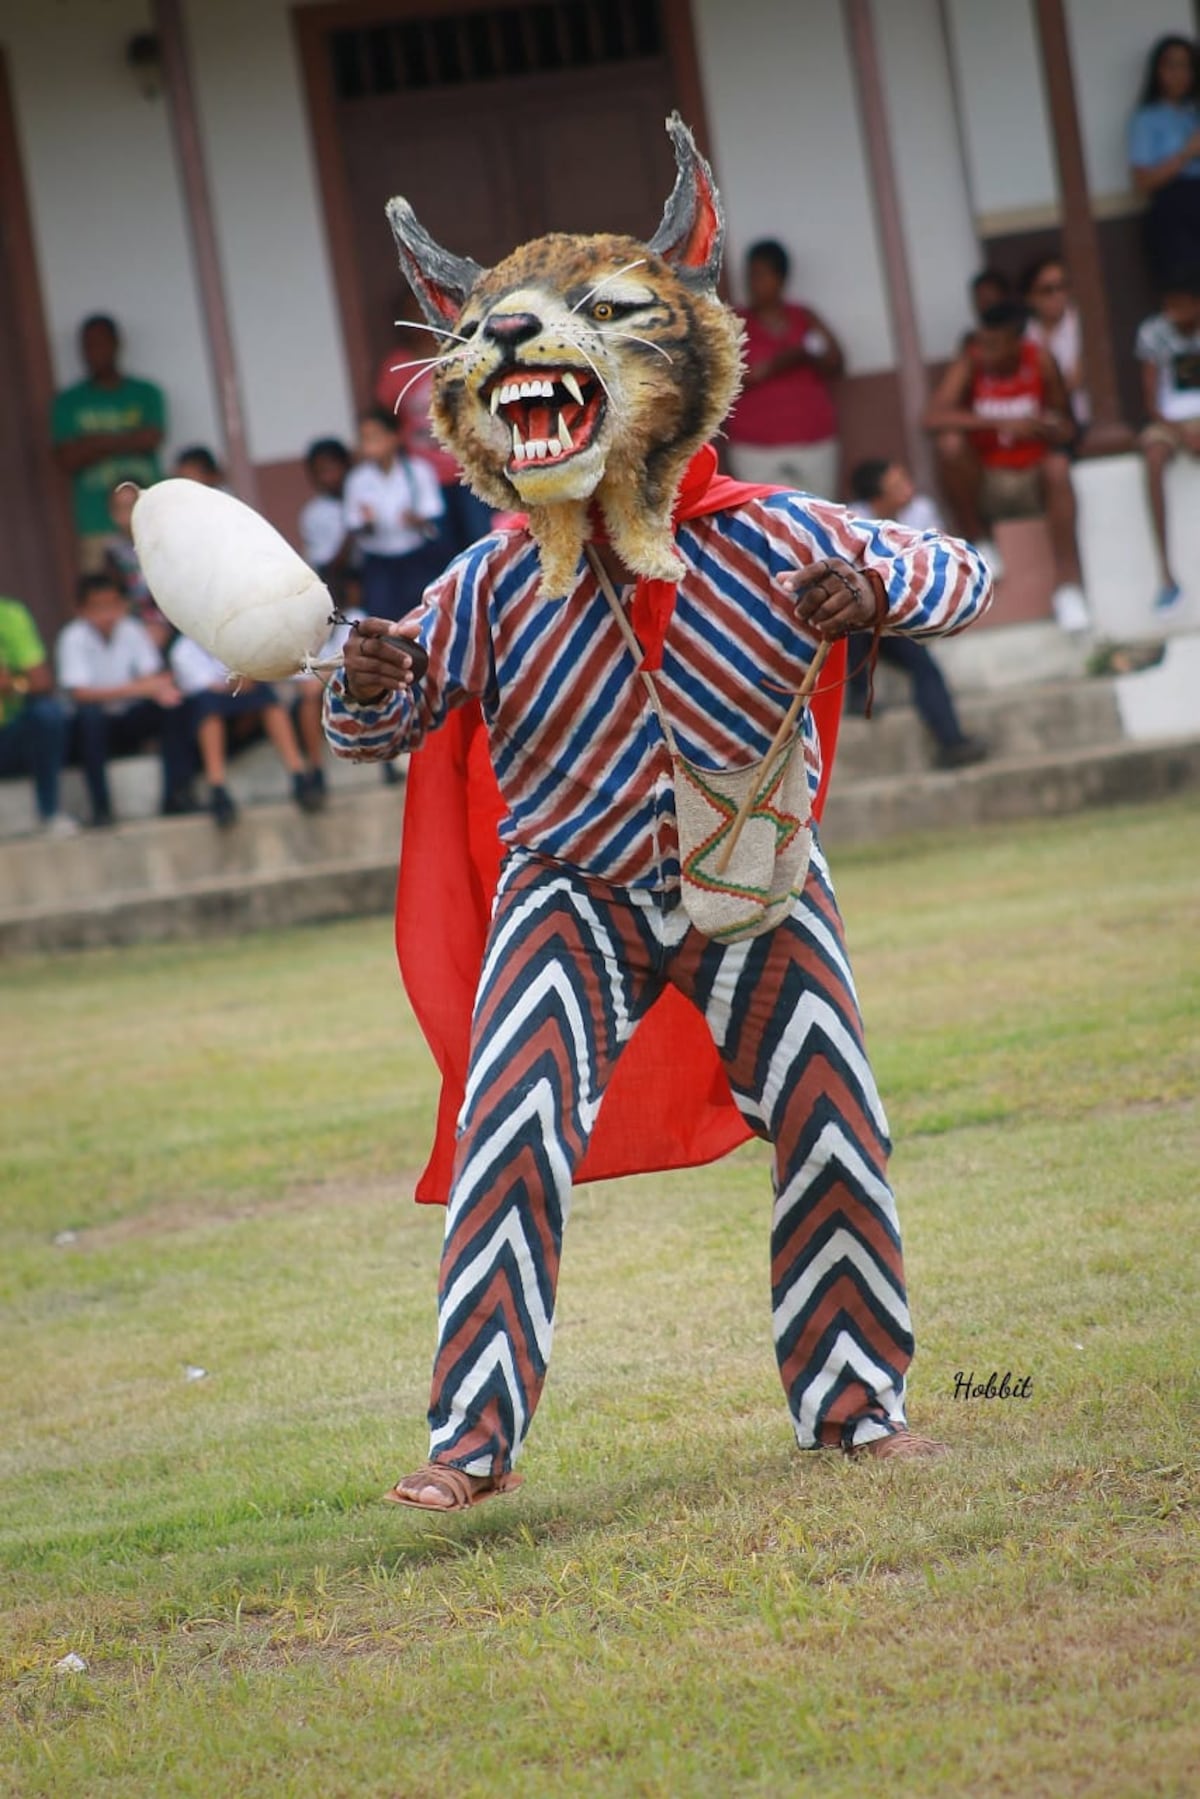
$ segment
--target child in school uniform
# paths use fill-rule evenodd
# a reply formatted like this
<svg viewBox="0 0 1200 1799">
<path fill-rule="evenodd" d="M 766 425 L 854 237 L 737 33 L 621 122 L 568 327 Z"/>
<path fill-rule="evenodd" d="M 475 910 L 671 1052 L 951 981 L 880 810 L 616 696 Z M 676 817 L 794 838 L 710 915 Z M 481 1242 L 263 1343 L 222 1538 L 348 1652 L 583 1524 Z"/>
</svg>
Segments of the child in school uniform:
<svg viewBox="0 0 1200 1799">
<path fill-rule="evenodd" d="M 362 604 L 367 615 L 397 621 L 418 606 L 424 589 L 441 571 L 442 559 L 437 542 L 437 525 L 445 506 L 436 473 L 425 458 L 401 453 L 395 420 L 380 409 L 363 414 L 359 428 L 359 461 L 346 478 L 344 494 L 345 523 L 348 531 L 355 534 L 362 553 Z"/>
</svg>

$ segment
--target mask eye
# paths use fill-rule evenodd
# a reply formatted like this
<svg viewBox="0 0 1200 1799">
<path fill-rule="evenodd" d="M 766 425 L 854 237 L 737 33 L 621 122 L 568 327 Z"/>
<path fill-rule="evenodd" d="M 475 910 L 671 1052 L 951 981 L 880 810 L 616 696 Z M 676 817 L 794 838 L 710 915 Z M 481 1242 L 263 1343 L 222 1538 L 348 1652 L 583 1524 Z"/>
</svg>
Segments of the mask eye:
<svg viewBox="0 0 1200 1799">
<path fill-rule="evenodd" d="M 591 308 L 592 317 L 599 322 L 608 322 L 615 316 L 615 309 L 611 302 L 603 300 L 597 300 Z"/>
</svg>

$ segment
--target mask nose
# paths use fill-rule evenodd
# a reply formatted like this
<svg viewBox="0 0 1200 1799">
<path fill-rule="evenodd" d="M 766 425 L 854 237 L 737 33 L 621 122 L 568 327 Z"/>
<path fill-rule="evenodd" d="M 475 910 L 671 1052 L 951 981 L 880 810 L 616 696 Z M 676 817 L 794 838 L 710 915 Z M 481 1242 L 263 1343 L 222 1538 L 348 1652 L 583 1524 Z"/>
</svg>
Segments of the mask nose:
<svg viewBox="0 0 1200 1799">
<path fill-rule="evenodd" d="M 521 312 L 494 314 L 485 322 L 483 335 L 502 346 L 513 348 L 538 334 L 542 329 L 542 322 L 535 314 L 525 311 Z"/>
</svg>

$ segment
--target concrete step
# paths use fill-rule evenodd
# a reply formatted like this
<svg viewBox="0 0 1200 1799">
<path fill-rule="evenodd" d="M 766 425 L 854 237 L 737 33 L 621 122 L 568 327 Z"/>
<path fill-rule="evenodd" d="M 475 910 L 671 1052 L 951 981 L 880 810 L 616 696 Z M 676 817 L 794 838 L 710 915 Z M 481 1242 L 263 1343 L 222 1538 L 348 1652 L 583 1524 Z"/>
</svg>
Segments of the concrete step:
<svg viewBox="0 0 1200 1799">
<path fill-rule="evenodd" d="M 965 687 L 955 695 L 965 729 L 986 739 L 996 757 L 1080 748 L 1120 737 L 1121 724 L 1112 680 L 1044 679 L 998 689 Z M 917 772 L 930 765 L 932 749 L 911 706 L 909 683 L 896 670 L 880 668 L 875 686 L 879 708 L 872 722 L 844 719 L 839 758 L 843 765 L 864 776 Z M 117 818 L 127 822 L 156 817 L 160 799 L 160 762 L 155 755 L 119 759 L 110 765 L 110 783 Z M 285 801 L 290 780 L 268 744 L 255 744 L 236 757 L 230 766 L 229 787 L 241 805 Z M 0 839 L 31 835 L 33 824 L 32 788 L 26 780 L 0 781 Z M 331 793 L 361 794 L 375 791 L 382 781 L 377 767 L 346 763 L 329 756 L 323 765 Z M 77 770 L 67 770 L 62 781 L 62 808 L 80 820 L 89 816 L 82 779 Z M 934 652 L 945 667 L 956 640 L 938 644 Z M 1029 668 L 1039 668 L 1038 657 L 1033 656 Z"/>
<path fill-rule="evenodd" d="M 1003 691 L 975 690 L 958 696 L 957 707 L 964 730 L 988 743 L 993 759 L 1055 754 L 1120 742 L 1123 732 L 1115 682 L 1107 679 L 1056 682 Z M 877 710 L 873 719 L 843 718 L 836 765 L 842 777 L 870 778 L 922 772 L 930 768 L 934 747 L 909 701 L 909 684 L 890 669 L 880 671 L 888 680 L 876 682 Z"/>
<path fill-rule="evenodd" d="M 1200 470 L 1191 456 L 1176 456 L 1166 471 L 1166 508 L 1169 560 L 1184 589 L 1181 601 L 1165 616 L 1153 613 L 1152 602 L 1160 581 L 1142 456 L 1132 453 L 1117 456 L 1081 459 L 1072 466 L 1072 478 L 1078 505 L 1077 536 L 1086 590 L 1099 635 L 1119 641 L 1200 631 Z"/>
<path fill-rule="evenodd" d="M 389 913 L 395 898 L 397 858 L 394 852 L 375 861 L 310 862 L 295 870 L 216 877 L 163 891 L 83 896 L 77 903 L 0 915 L 0 957 L 154 942 L 180 941 Z"/>
<path fill-rule="evenodd" d="M 400 841 L 402 789 L 372 789 L 334 797 L 325 813 L 309 819 L 280 804 L 247 809 L 232 832 L 218 833 L 208 819 L 153 820 L 64 842 L 35 840 L 0 845 L 0 955 L 192 937 L 384 912 L 392 906 Z M 822 833 L 829 846 L 908 837 L 1029 817 L 1061 815 L 1094 806 L 1151 800 L 1190 787 L 1200 792 L 1200 735 L 1152 743 L 1091 745 L 1055 753 L 1005 757 L 956 773 L 914 772 L 880 777 L 857 774 L 852 762 L 838 760 Z"/>
<path fill-rule="evenodd" d="M 1165 735 L 1192 735 L 1200 732 L 1200 632 L 1180 633 L 1169 640 L 1160 664 L 1116 678 L 1114 685 L 1124 734 L 1134 740 L 1153 740 Z"/>
<path fill-rule="evenodd" d="M 964 631 L 954 637 L 938 638 L 933 650 L 956 696 L 978 687 L 1024 692 L 1036 684 L 1082 678 L 1091 647 L 1089 636 L 1067 636 L 1054 623 L 1035 620 L 1003 624 L 1001 628 Z M 1140 635 L 1151 635 L 1148 625 Z"/>
<path fill-rule="evenodd" d="M 827 847 L 972 827 L 1016 819 L 1064 815 L 1101 805 L 1148 801 L 1200 785 L 1200 737 L 1186 737 L 1152 743 L 1101 745 L 1054 754 L 1007 758 L 951 773 L 927 772 L 911 776 L 858 779 L 839 760 L 830 789 L 821 833 Z"/>
<path fill-rule="evenodd" d="M 219 832 L 207 816 L 148 820 L 64 840 L 33 838 L 0 845 L 0 918 L 59 915 L 110 904 L 118 910 L 136 898 L 225 889 L 258 881 L 281 880 L 331 868 L 397 864 L 404 788 L 373 785 L 368 792 L 335 795 L 321 814 L 305 815 L 289 804 L 246 807 L 233 827 Z"/>
<path fill-rule="evenodd" d="M 161 796 L 161 760 L 155 754 L 118 758 L 109 764 L 109 782 L 115 814 L 123 823 L 157 817 Z M 288 799 L 291 779 L 268 744 L 258 742 L 241 752 L 230 762 L 228 786 L 239 804 L 251 805 Z M 33 784 L 23 779 L 0 780 L 0 840 L 32 835 L 34 827 Z M 323 765 L 327 784 L 332 792 L 356 793 L 375 790 L 383 783 L 378 767 L 349 763 L 327 756 Z M 82 774 L 71 767 L 63 772 L 60 791 L 61 809 L 82 822 L 90 816 Z M 204 782 L 197 781 L 197 792 L 203 795 Z M 402 772 L 403 758 L 396 765 Z"/>
</svg>

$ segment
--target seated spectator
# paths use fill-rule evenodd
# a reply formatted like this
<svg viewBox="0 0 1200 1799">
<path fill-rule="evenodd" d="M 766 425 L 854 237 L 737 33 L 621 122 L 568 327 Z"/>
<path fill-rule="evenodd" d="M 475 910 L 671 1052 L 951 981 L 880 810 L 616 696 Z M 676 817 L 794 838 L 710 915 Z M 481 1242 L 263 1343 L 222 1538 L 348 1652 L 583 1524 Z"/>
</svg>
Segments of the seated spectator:
<svg viewBox="0 0 1200 1799">
<path fill-rule="evenodd" d="M 339 654 L 351 623 L 365 616 L 357 604 L 360 588 L 358 569 L 361 557 L 356 539 L 347 531 L 344 503 L 345 482 L 351 466 L 350 451 L 338 438 L 314 440 L 306 453 L 305 468 L 314 493 L 301 510 L 298 526 L 304 558 L 327 585 L 343 621 L 334 627 L 315 660 L 326 661 Z M 314 789 L 322 804 L 326 795 L 323 762 L 326 741 L 322 722 L 323 682 L 318 678 L 298 674 L 288 686 L 294 696 L 291 712 L 302 751 L 309 764 Z"/>
<path fill-rule="evenodd" d="M 291 777 L 292 796 L 302 811 L 313 812 L 322 804 L 321 784 L 306 772 L 291 720 L 272 685 L 252 682 L 231 686 L 231 672 L 193 640 L 180 636 L 170 650 L 171 671 L 188 704 L 188 713 L 198 744 L 203 772 L 210 789 L 210 809 L 217 826 L 227 828 L 235 822 L 238 809 L 226 785 L 227 755 L 227 726 L 260 725 Z"/>
<path fill-rule="evenodd" d="M 112 576 L 95 574 L 81 577 L 77 598 L 77 617 L 60 633 L 56 653 L 58 683 L 74 706 L 74 741 L 88 790 L 94 828 L 110 827 L 114 821 L 106 767 L 110 756 L 136 752 L 153 741 L 161 746 L 163 772 L 161 811 L 165 816 L 193 810 L 190 787 L 194 766 L 192 736 L 179 691 L 147 629 L 129 614 L 128 602 Z"/>
<path fill-rule="evenodd" d="M 70 478 L 74 521 L 82 570 L 97 573 L 103 566 L 109 530 L 108 497 L 117 483 L 128 479 L 146 487 L 161 477 L 157 453 L 164 434 L 166 413 L 162 390 L 152 383 L 126 376 L 119 370 L 120 338 L 115 321 L 106 314 L 95 314 L 84 321 L 80 329 L 80 347 L 87 374 L 84 380 L 59 392 L 53 402 L 52 437 L 57 465 Z"/>
<path fill-rule="evenodd" d="M 901 670 L 910 679 L 913 703 L 934 744 L 937 765 L 948 769 L 966 767 L 987 758 L 987 745 L 963 731 L 950 691 L 934 657 L 920 640 L 908 634 L 884 635 L 879 639 L 878 661 Z M 873 517 L 890 519 L 917 532 L 944 530 L 934 501 L 918 492 L 904 464 L 878 459 L 861 462 L 850 476 L 851 497 Z M 849 668 L 848 699 L 853 710 L 864 713 L 868 690 L 867 666 L 873 640 L 869 632 L 852 635 L 848 645 Z"/>
<path fill-rule="evenodd" d="M 0 597 L 0 777 L 32 776 L 39 827 L 50 837 L 73 836 L 79 828 L 73 819 L 59 811 L 59 781 L 68 743 L 68 721 L 66 711 L 55 696 L 53 677 L 35 621 L 27 608 L 18 601 Z"/>
<path fill-rule="evenodd" d="M 1134 186 L 1147 199 L 1146 242 L 1152 277 L 1161 286 L 1178 267 L 1200 264 L 1200 53 L 1192 40 L 1175 34 L 1158 39 L 1149 54 L 1142 94 L 1129 129 L 1129 158 Z"/>
<path fill-rule="evenodd" d="M 301 674 L 289 680 L 288 689 L 293 696 L 291 711 L 301 749 L 309 765 L 310 781 L 316 804 L 323 805 L 327 796 L 323 764 L 326 746 L 323 718 L 324 683 L 319 677 Z M 366 616 L 360 609 L 342 610 L 340 619 L 314 659 L 318 662 L 329 661 L 340 654 L 353 623 Z M 394 764 L 380 764 L 395 776 Z"/>
<path fill-rule="evenodd" d="M 978 272 L 968 284 L 968 293 L 976 324 L 964 332 L 960 341 L 960 351 L 965 351 L 974 340 L 975 333 L 985 313 L 994 306 L 1011 304 L 1016 298 L 1013 282 L 1004 271 L 989 265 Z"/>
<path fill-rule="evenodd" d="M 114 529 L 107 542 L 104 572 L 117 580 L 130 606 L 132 616 L 144 626 L 158 648 L 164 652 L 174 634 L 174 629 L 156 604 L 143 575 L 131 532 L 131 516 L 139 491 L 135 484 L 124 481 L 115 487 L 109 497 L 109 515 Z"/>
<path fill-rule="evenodd" d="M 936 503 L 929 496 L 919 493 L 906 466 L 902 462 L 882 459 L 871 459 L 860 462 L 851 474 L 850 485 L 852 499 L 862 504 L 872 517 L 890 519 L 913 531 L 945 531 L 944 523 Z"/>
<path fill-rule="evenodd" d="M 457 462 L 434 438 L 429 418 L 433 381 L 432 368 L 421 368 L 421 361 L 455 346 L 429 332 L 412 291 L 406 287 L 399 299 L 396 323 L 401 329 L 401 342 L 385 358 L 377 374 L 375 402 L 398 421 L 400 442 L 408 456 L 424 456 L 433 467 L 441 487 L 444 510 L 438 526 L 437 549 L 441 568 L 491 529 L 491 509 L 462 483 Z"/>
<path fill-rule="evenodd" d="M 1067 449 L 1076 431 L 1062 377 L 1048 352 L 1023 337 L 1025 316 L 1019 305 L 1007 304 L 989 308 L 970 344 L 949 367 L 935 391 L 925 416 L 925 428 L 935 434 L 943 485 L 962 535 L 976 543 L 997 579 L 1002 571 L 991 532 L 996 519 L 1046 512 L 1055 564 L 1054 613 L 1063 631 L 1081 632 L 1090 626 L 1076 544 L 1076 510 Z"/>
<path fill-rule="evenodd" d="M 844 372 L 844 355 L 835 335 L 812 308 L 783 299 L 791 264 L 787 251 L 777 241 L 765 239 L 750 246 L 745 265 L 748 305 L 738 310 L 746 326 L 746 371 L 743 389 L 726 423 L 731 469 L 741 480 L 778 483 L 832 499 L 838 491 L 838 425 L 832 385 Z"/>
<path fill-rule="evenodd" d="M 325 583 L 338 607 L 357 604 L 359 548 L 347 528 L 344 503 L 345 484 L 351 465 L 349 449 L 337 438 L 316 439 L 305 454 L 305 469 L 314 494 L 303 507 L 298 521 L 303 557 Z"/>
<path fill-rule="evenodd" d="M 180 451 L 176 457 L 172 473 L 178 478 L 189 479 L 206 486 L 218 489 L 224 487 L 224 474 L 212 451 L 204 445 L 193 445 Z"/>
<path fill-rule="evenodd" d="M 1136 352 L 1140 366 L 1145 410 L 1149 421 L 1139 440 L 1146 466 L 1149 499 L 1159 562 L 1160 588 L 1154 603 L 1160 613 L 1176 606 L 1182 593 L 1169 562 L 1165 490 L 1165 468 L 1177 454 L 1200 457 L 1200 268 L 1180 272 L 1169 280 L 1163 291 L 1161 311 L 1143 322 L 1136 338 Z"/>
<path fill-rule="evenodd" d="M 1026 268 L 1021 285 L 1022 297 L 1027 310 L 1026 337 L 1050 353 L 1057 365 L 1068 394 L 1072 415 L 1081 436 L 1086 431 L 1091 419 L 1091 407 L 1084 376 L 1082 331 L 1078 309 L 1072 299 L 1065 265 L 1059 257 L 1045 256 Z"/>
<path fill-rule="evenodd" d="M 359 430 L 360 463 L 350 470 L 345 483 L 345 516 L 348 529 L 356 534 L 362 551 L 362 604 L 367 615 L 397 621 L 417 607 L 425 587 L 441 572 L 442 560 L 437 544 L 437 524 L 443 513 L 442 491 L 432 467 L 424 458 L 401 454 L 395 420 L 382 409 L 363 414 Z"/>
<path fill-rule="evenodd" d="M 992 266 L 986 266 L 971 279 L 969 290 L 972 306 L 977 323 L 982 323 L 984 313 L 994 306 L 1011 303 L 1016 297 L 1012 280 L 1004 271 Z"/>
</svg>

